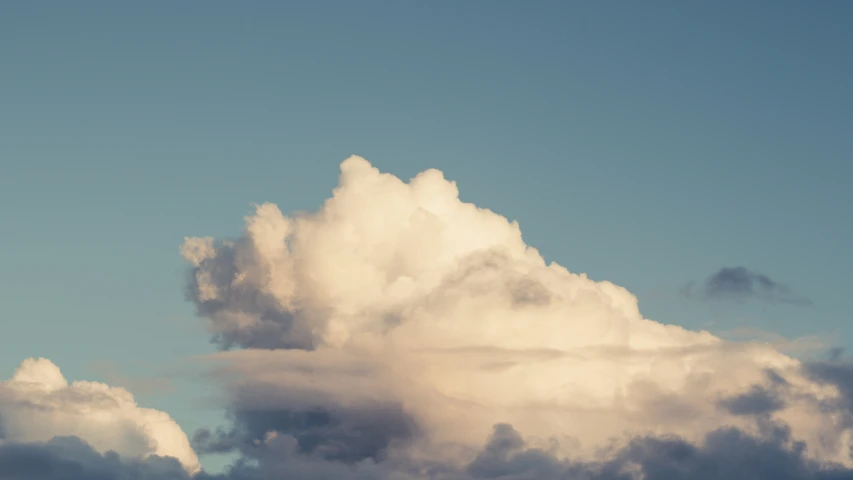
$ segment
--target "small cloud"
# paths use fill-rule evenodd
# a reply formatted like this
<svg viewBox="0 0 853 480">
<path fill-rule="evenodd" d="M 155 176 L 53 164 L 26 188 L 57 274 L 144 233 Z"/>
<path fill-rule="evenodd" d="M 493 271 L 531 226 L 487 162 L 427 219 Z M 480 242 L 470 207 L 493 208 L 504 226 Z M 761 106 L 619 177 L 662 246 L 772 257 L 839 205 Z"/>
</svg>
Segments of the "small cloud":
<svg viewBox="0 0 853 480">
<path fill-rule="evenodd" d="M 710 276 L 700 283 L 692 281 L 682 287 L 681 293 L 685 298 L 699 297 L 709 300 L 733 300 L 742 302 L 753 298 L 775 303 L 779 303 L 799 305 L 812 305 L 813 303 L 810 299 L 794 293 L 789 286 L 778 282 L 759 272 L 752 271 L 742 266 L 735 267 L 725 267 Z"/>
<path fill-rule="evenodd" d="M 113 450 L 102 454 L 78 436 L 57 436 L 43 442 L 18 442 L 0 443 L 0 478 L 6 479 L 10 478 L 52 480 L 88 479 L 115 480 L 127 479 L 174 480 L 204 480 L 212 478 L 203 472 L 193 476 L 184 470 L 177 458 L 153 455 L 140 459 L 117 455 Z"/>
</svg>

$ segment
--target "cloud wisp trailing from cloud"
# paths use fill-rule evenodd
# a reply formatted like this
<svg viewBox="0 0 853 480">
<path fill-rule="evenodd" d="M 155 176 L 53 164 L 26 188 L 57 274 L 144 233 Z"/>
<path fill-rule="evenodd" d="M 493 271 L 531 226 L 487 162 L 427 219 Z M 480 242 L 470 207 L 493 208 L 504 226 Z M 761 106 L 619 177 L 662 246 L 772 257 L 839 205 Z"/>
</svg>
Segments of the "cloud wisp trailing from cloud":
<svg viewBox="0 0 853 480">
<path fill-rule="evenodd" d="M 597 282 L 544 259 L 523 241 L 518 224 L 490 211 L 459 200 L 457 186 L 435 170 L 426 171 L 407 182 L 380 172 L 359 156 L 342 163 L 340 184 L 317 212 L 286 217 L 275 204 L 261 204 L 246 218 L 244 235 L 234 240 L 187 238 L 180 251 L 192 267 L 186 292 L 223 351 L 208 358 L 225 391 L 232 427 L 196 432 L 195 443 L 200 452 L 238 452 L 243 456 L 232 472 L 250 478 L 272 478 L 286 471 L 299 478 L 566 478 L 640 478 L 737 478 L 737 467 L 744 478 L 828 478 L 850 467 L 851 428 L 837 420 L 846 416 L 845 389 L 767 344 L 727 342 L 713 335 L 644 319 L 633 294 L 607 281 Z M 773 280 L 744 270 L 726 273 L 705 285 L 713 293 L 754 291 L 791 294 Z M 721 462 L 722 455 L 736 454 L 724 442 L 733 442 L 759 462 L 772 459 L 791 467 L 791 476 L 774 477 L 771 467 Z M 700 476 L 703 467 L 735 476 Z M 732 287 L 745 278 L 750 286 Z"/>
<path fill-rule="evenodd" d="M 707 300 L 718 301 L 737 301 L 741 302 L 752 299 L 762 300 L 767 302 L 797 305 L 812 305 L 812 301 L 805 297 L 794 293 L 789 286 L 776 281 L 764 274 L 750 270 L 741 266 L 735 267 L 723 267 L 700 283 L 690 282 L 682 288 L 682 292 L 687 298 L 696 296 Z"/>
</svg>

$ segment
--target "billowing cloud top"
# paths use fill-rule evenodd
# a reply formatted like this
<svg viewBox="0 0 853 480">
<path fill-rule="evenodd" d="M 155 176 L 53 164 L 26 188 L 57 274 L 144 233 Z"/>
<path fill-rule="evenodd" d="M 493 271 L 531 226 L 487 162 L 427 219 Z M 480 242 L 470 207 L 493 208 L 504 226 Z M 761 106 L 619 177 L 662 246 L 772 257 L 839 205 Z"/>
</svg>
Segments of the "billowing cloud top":
<svg viewBox="0 0 853 480">
<path fill-rule="evenodd" d="M 210 319 L 222 346 L 310 349 L 358 344 L 368 337 L 392 337 L 395 345 L 424 348 L 485 347 L 566 349 L 594 345 L 608 345 L 643 349 L 715 343 L 714 336 L 643 320 L 634 295 L 608 282 L 595 282 L 555 264 L 547 265 L 536 250 L 524 244 L 518 224 L 487 210 L 459 201 L 456 185 L 434 169 L 421 173 L 408 184 L 391 175 L 380 173 L 361 157 L 351 157 L 342 164 L 340 186 L 317 214 L 286 218 L 274 204 L 262 204 L 246 222 L 246 235 L 240 240 L 216 245 L 212 238 L 187 238 L 181 252 L 196 268 L 189 292 L 202 314 Z"/>
<path fill-rule="evenodd" d="M 799 362 L 766 345 L 727 343 L 706 332 L 696 332 L 642 318 L 635 295 L 609 282 L 597 282 L 542 259 L 538 252 L 524 243 L 518 224 L 490 211 L 459 200 L 457 186 L 435 170 L 425 171 L 408 182 L 378 171 L 359 156 L 342 162 L 339 187 L 317 212 L 287 217 L 274 204 L 262 204 L 246 220 L 244 236 L 233 241 L 187 237 L 181 252 L 193 268 L 187 292 L 223 349 L 244 348 L 216 356 L 229 362 L 221 369 L 232 397 L 233 431 L 199 432 L 196 441 L 206 452 L 239 449 L 248 455 L 269 442 L 290 445 L 287 450 L 336 462 L 406 463 L 460 465 L 485 457 L 479 446 L 499 433 L 495 424 L 511 424 L 512 437 L 523 434 L 525 444 L 555 457 L 599 461 L 606 453 L 634 451 L 639 438 L 671 434 L 698 447 L 726 436 L 716 431 L 724 426 L 746 439 L 774 438 L 774 444 L 820 465 L 850 465 L 851 423 L 838 386 L 814 379 Z"/>
<path fill-rule="evenodd" d="M 45 442 L 57 437 L 77 437 L 99 452 L 112 451 L 127 457 L 140 459 L 153 455 L 174 457 L 179 460 L 187 471 L 193 473 L 199 470 L 198 458 L 189 443 L 187 436 L 168 414 L 156 410 L 139 407 L 128 390 L 96 382 L 78 381 L 69 384 L 57 366 L 47 359 L 26 359 L 18 368 L 11 379 L 0 384 L 0 441 L 19 443 Z"/>
</svg>

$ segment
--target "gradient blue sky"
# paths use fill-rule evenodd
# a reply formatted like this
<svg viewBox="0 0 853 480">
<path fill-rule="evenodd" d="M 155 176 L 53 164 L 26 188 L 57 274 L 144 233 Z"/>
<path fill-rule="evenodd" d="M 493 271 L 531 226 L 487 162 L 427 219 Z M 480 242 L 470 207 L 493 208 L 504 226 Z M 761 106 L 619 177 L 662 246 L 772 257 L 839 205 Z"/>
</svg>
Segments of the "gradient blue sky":
<svg viewBox="0 0 853 480">
<path fill-rule="evenodd" d="M 351 154 L 363 155 L 381 169 L 405 178 L 434 166 L 459 183 L 462 198 L 520 221 L 526 241 L 571 270 L 615 282 L 637 294 L 646 318 L 716 331 L 747 325 L 787 335 L 830 334 L 834 346 L 850 344 L 853 180 L 853 3 L 842 1 L 798 2 L 343 1 L 255 2 L 86 2 L 11 2 L 0 5 L 0 274 L 2 307 L 0 367 L 5 379 L 22 358 L 46 355 L 71 378 L 103 378 L 91 362 L 110 361 L 126 376 L 163 374 L 186 356 L 213 351 L 201 324 L 182 295 L 185 267 L 177 251 L 185 235 L 237 236 L 252 202 L 273 201 L 285 211 L 316 208 L 335 184 L 339 162 Z M 681 285 L 735 264 L 759 271 L 815 301 L 813 306 L 747 304 L 722 306 L 678 297 Z M 137 393 L 146 405 L 169 411 L 189 433 L 222 414 L 199 406 L 199 398 L 211 392 L 201 382 L 184 382 L 171 394 Z"/>
</svg>

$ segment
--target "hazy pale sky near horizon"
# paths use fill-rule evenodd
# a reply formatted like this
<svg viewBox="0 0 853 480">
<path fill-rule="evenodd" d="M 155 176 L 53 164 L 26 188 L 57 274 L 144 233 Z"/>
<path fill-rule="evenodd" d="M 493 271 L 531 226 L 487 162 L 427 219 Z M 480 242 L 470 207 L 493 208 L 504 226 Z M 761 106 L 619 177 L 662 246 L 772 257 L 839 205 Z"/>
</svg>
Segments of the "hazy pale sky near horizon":
<svg viewBox="0 0 853 480">
<path fill-rule="evenodd" d="M 317 208 L 335 186 L 339 163 L 351 154 L 362 155 L 379 168 L 405 179 L 433 167 L 458 183 L 462 199 L 519 221 L 526 242 L 572 271 L 620 284 L 636 294 L 644 317 L 717 333 L 746 326 L 793 337 L 829 335 L 828 347 L 850 345 L 853 177 L 853 3 L 841 1 L 670 2 L 344 1 L 240 3 L 214 2 L 10 2 L 0 6 L 0 248 L 1 370 L 10 373 L 24 357 L 48 356 L 71 378 L 103 378 L 105 360 L 126 377 L 164 375 L 187 356 L 215 351 L 183 293 L 187 269 L 177 250 L 185 236 L 238 236 L 252 203 L 275 202 L 285 213 Z M 691 280 L 699 283 L 722 268 L 740 266 L 765 275 L 813 303 L 800 305 L 754 300 L 743 303 L 684 298 L 679 292 Z M 222 415 L 217 409 L 196 408 L 207 391 L 201 383 L 185 382 L 172 393 L 136 391 L 146 404 L 170 412 L 188 433 Z"/>
</svg>

